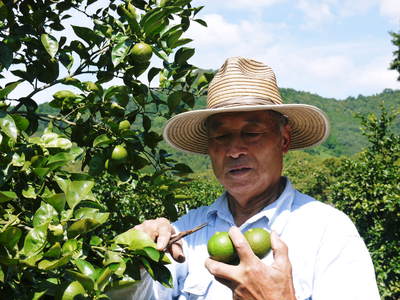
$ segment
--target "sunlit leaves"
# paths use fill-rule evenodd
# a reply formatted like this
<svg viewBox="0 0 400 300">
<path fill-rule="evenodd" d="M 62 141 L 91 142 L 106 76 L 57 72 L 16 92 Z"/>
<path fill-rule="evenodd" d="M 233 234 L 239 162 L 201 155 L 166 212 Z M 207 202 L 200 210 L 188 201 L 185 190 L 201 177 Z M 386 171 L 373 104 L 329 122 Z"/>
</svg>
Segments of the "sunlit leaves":
<svg viewBox="0 0 400 300">
<path fill-rule="evenodd" d="M 41 41 L 44 47 L 47 52 L 51 57 L 52 58 L 54 58 L 58 51 L 59 45 L 57 39 L 51 35 L 47 34 L 42 34 L 41 37 Z"/>
<path fill-rule="evenodd" d="M 129 51 L 130 47 L 132 43 L 126 39 L 128 39 L 128 37 L 127 36 L 123 36 L 119 38 L 118 38 L 116 43 L 111 52 L 111 59 L 114 66 L 115 67 L 121 63 L 122 62 L 123 62 Z"/>
<path fill-rule="evenodd" d="M 43 249 L 47 239 L 47 233 L 48 223 L 46 223 L 37 226 L 31 229 L 26 236 L 24 241 L 24 245 L 22 251 L 25 256 L 30 257 L 36 254 Z"/>
<path fill-rule="evenodd" d="M 83 40 L 91 44 L 99 45 L 102 41 L 103 40 L 102 37 L 97 34 L 91 29 L 90 28 L 73 25 L 72 24 L 73 31 L 74 29 L 75 34 Z"/>
<path fill-rule="evenodd" d="M 2 131 L 4 133 L 9 137 L 15 142 L 17 140 L 18 132 L 14 119 L 9 115 L 2 112 L 0 112 L 0 128 Z"/>
<path fill-rule="evenodd" d="M 5 99 L 8 95 L 10 93 L 21 83 L 21 81 L 17 81 L 15 82 L 9 83 L 7 86 L 2 89 L 0 89 L 0 100 Z M 1 53 L 0 55 L 1 57 Z"/>
</svg>

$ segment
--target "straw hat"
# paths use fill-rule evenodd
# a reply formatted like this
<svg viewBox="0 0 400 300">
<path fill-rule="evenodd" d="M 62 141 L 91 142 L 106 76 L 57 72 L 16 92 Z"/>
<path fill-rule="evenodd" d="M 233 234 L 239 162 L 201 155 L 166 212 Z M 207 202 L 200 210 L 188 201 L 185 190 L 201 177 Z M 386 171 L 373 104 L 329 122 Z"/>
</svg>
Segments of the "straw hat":
<svg viewBox="0 0 400 300">
<path fill-rule="evenodd" d="M 205 122 L 208 117 L 215 114 L 229 112 L 237 112 L 267 110 L 273 110 L 279 112 L 288 117 L 292 135 L 290 150 L 307 148 L 322 143 L 327 137 L 329 133 L 329 124 L 326 114 L 315 106 L 303 104 L 283 104 L 276 82 L 275 76 L 271 68 L 259 62 L 239 57 L 234 57 L 226 60 L 209 84 L 206 109 L 189 111 L 176 115 L 165 124 L 163 135 L 165 140 L 176 149 L 186 152 L 200 154 L 207 154 L 208 140 Z"/>
</svg>

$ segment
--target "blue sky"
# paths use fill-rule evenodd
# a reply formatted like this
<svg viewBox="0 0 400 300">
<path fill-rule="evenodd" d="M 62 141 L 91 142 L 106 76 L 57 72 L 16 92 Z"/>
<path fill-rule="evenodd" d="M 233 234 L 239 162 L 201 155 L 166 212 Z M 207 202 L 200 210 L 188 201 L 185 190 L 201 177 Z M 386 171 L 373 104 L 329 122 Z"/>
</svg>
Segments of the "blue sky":
<svg viewBox="0 0 400 300">
<path fill-rule="evenodd" d="M 198 16 L 207 21 L 209 27 L 204 27 L 193 21 L 186 35 L 194 40 L 188 46 L 196 48 L 196 53 L 189 62 L 201 68 L 218 69 L 227 57 L 240 56 L 256 59 L 270 65 L 275 71 L 279 86 L 318 94 L 329 98 L 344 99 L 351 96 L 379 94 L 385 88 L 400 89 L 400 82 L 396 80 L 398 74 L 388 69 L 395 48 L 392 44 L 389 31 L 400 32 L 400 0 L 193 0 L 193 6 L 205 6 Z M 51 101 L 53 93 L 62 88 L 71 88 L 58 85 L 37 94 L 34 99 L 40 102 Z M 15 98 L 24 97 L 31 86 L 24 83 L 10 94 Z M 82 26 L 91 26 L 90 22 L 75 14 L 69 21 L 72 25 L 78 23 Z M 153 55 L 153 63 L 161 66 L 161 61 Z M 100 0 L 92 6 L 103 6 L 106 1 Z M 73 35 L 72 29 L 67 26 L 67 34 Z M 107 84 L 122 84 L 117 79 Z M 0 85 L 4 85 L 4 80 L 0 80 Z"/>
<path fill-rule="evenodd" d="M 187 35 L 195 40 L 191 46 L 196 47 L 196 53 L 191 62 L 203 68 L 218 68 L 228 56 L 244 56 L 264 62 L 274 69 L 280 86 L 316 93 L 322 96 L 343 99 L 349 96 L 370 95 L 381 92 L 385 88 L 400 89 L 400 84 L 396 79 L 397 73 L 387 69 L 393 57 L 392 53 L 395 49 L 391 42 L 389 31 L 399 32 L 400 28 L 400 0 L 229 0 L 194 0 L 194 5 L 205 5 L 199 16 L 208 22 L 208 28 L 193 24 Z"/>
</svg>

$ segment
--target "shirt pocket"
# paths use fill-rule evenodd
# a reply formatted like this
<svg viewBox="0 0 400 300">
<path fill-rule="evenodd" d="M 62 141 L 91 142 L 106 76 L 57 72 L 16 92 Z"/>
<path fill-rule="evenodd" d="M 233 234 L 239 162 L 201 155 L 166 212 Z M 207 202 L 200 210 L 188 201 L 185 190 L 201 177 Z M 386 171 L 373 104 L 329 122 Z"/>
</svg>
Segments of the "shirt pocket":
<svg viewBox="0 0 400 300">
<path fill-rule="evenodd" d="M 182 292 L 185 293 L 186 297 L 187 300 L 200 300 L 205 299 L 207 291 L 213 279 L 208 276 L 209 275 L 204 274 L 205 276 L 202 274 L 196 273 L 198 274 L 189 274 L 186 279 L 183 286 Z"/>
</svg>

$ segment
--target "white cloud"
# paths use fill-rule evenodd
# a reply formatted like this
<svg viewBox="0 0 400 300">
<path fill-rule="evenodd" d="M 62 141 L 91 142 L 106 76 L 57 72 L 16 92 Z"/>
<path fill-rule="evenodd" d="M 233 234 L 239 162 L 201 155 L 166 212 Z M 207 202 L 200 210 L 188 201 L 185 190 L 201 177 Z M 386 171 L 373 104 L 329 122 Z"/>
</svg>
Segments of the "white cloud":
<svg viewBox="0 0 400 300">
<path fill-rule="evenodd" d="M 303 14 L 305 21 L 302 28 L 311 29 L 318 29 L 321 25 L 340 20 L 342 18 L 355 16 L 364 14 L 366 13 L 377 4 L 377 1 L 399 1 L 397 0 L 297 0 L 297 7 Z"/>
<path fill-rule="evenodd" d="M 400 1 L 398 0 L 379 0 L 380 9 L 380 13 L 384 16 L 389 18 L 391 22 L 397 25 L 397 27 L 400 23 Z"/>
<path fill-rule="evenodd" d="M 271 66 L 276 73 L 279 85 L 318 94 L 325 97 L 332 97 L 341 99 L 360 94 L 368 95 L 381 92 L 385 88 L 400 88 L 396 78 L 396 72 L 387 70 L 391 57 L 391 45 L 389 41 L 384 42 L 378 39 L 371 39 L 347 42 L 315 43 L 304 41 L 300 43 L 290 35 L 290 27 L 285 24 L 277 24 L 262 22 L 251 22 L 247 20 L 229 21 L 223 16 L 215 14 L 202 16 L 208 22 L 208 27 L 194 26 L 189 30 L 188 35 L 194 39 L 193 46 L 197 52 L 191 62 L 200 67 L 217 69 L 227 57 L 236 56 L 242 56 L 252 58 L 263 62 Z"/>
<path fill-rule="evenodd" d="M 262 8 L 268 7 L 280 3 L 288 1 L 286 0 L 253 0 L 250 2 L 247 0 L 228 0 L 230 1 L 222 0 L 195 0 L 194 3 L 196 5 L 204 5 L 212 10 L 219 9 L 226 9 L 226 8 L 238 10 L 244 9 L 248 10 L 252 10 Z"/>
<path fill-rule="evenodd" d="M 333 13 L 332 13 L 330 5 L 326 3 L 318 1 L 319 2 L 304 0 L 300 0 L 298 3 L 298 8 L 303 12 L 305 20 L 303 27 L 306 28 L 314 28 L 318 26 L 323 23 L 330 21 L 333 17 Z"/>
</svg>

